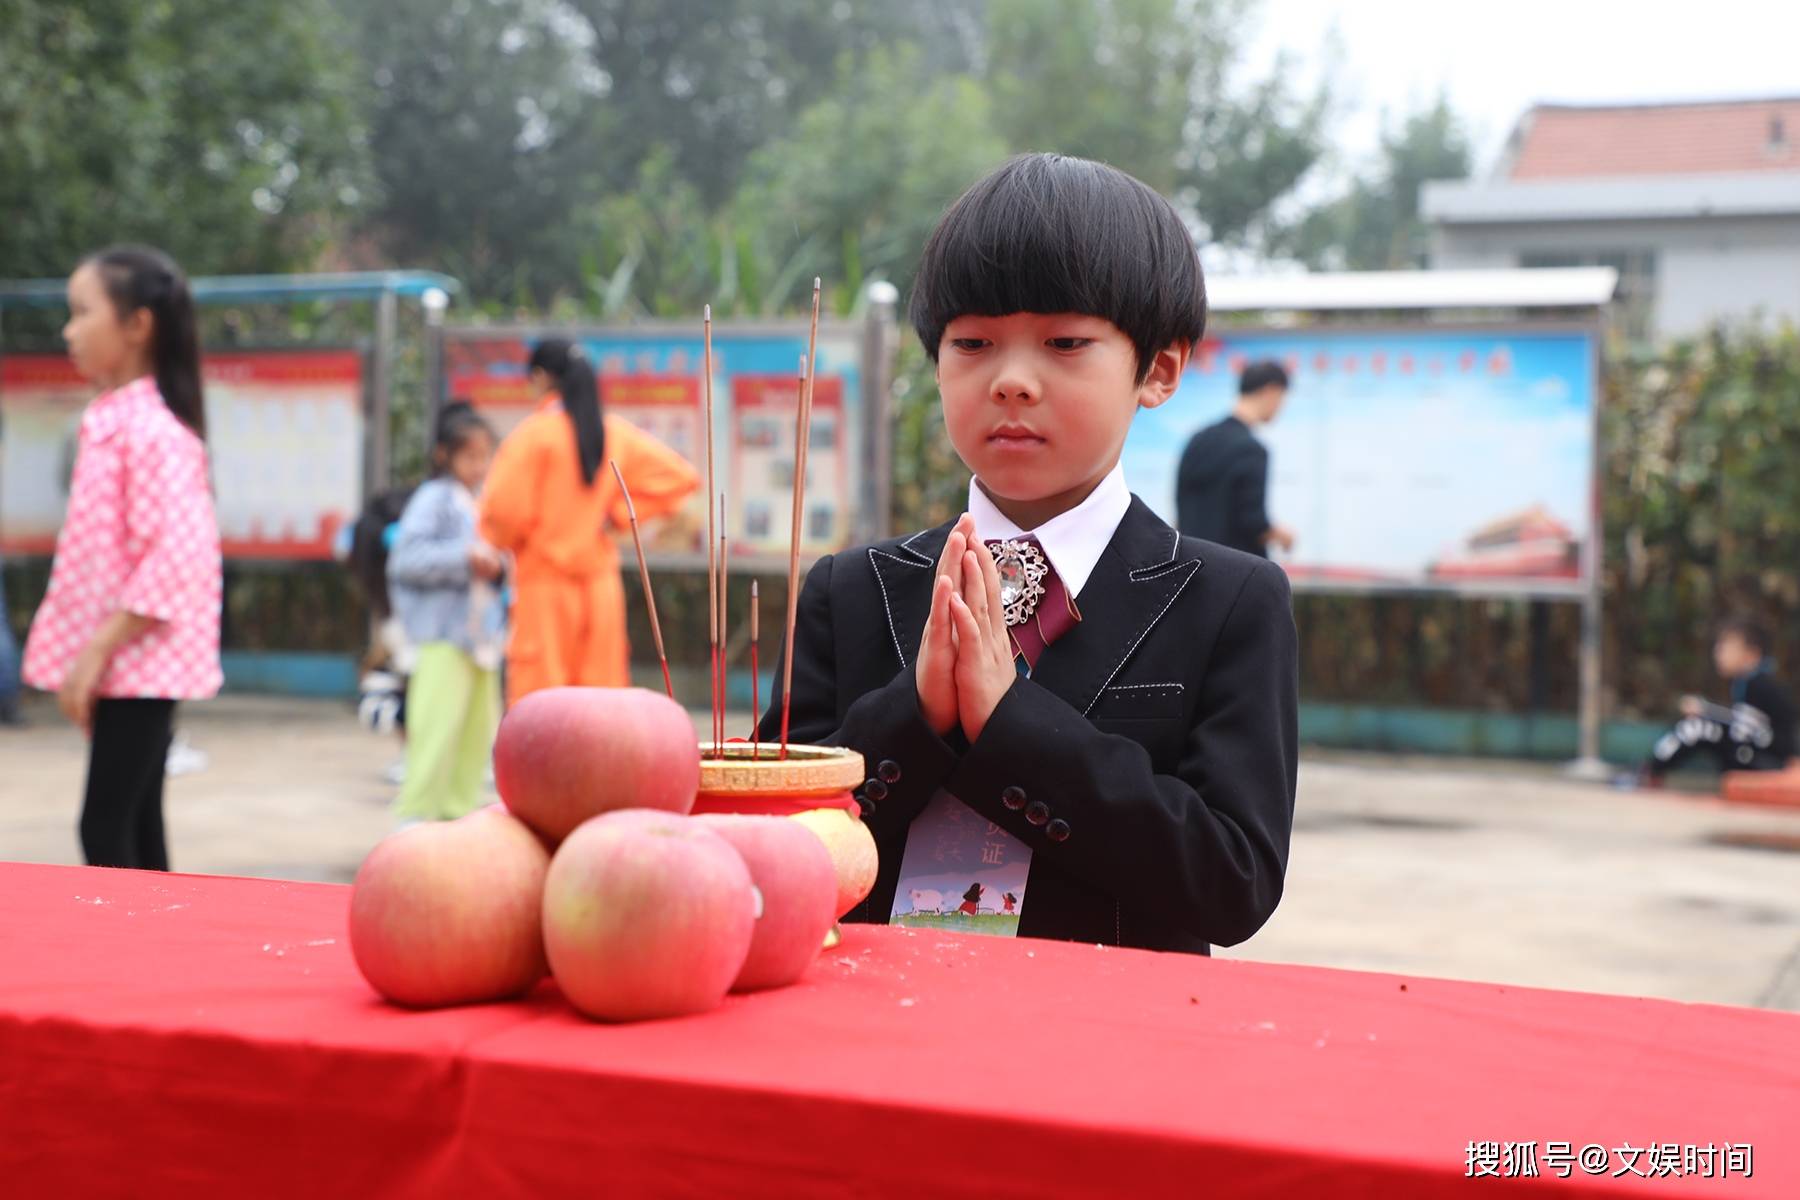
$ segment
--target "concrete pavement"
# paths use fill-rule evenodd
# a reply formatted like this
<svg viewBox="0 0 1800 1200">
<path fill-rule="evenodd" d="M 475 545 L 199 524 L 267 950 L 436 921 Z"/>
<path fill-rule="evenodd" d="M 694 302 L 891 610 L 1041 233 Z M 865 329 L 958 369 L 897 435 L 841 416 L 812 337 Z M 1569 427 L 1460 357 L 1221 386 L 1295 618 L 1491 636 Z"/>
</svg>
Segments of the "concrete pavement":
<svg viewBox="0 0 1800 1200">
<path fill-rule="evenodd" d="M 1552 770 L 1504 763 L 1409 760 L 1331 754 L 1305 760 L 1286 898 L 1268 926 L 1245 945 L 1220 952 L 1235 957 L 1800 1010 L 1800 812 L 1744 809 L 1688 795 L 1621 793 L 1560 779 Z M 393 826 L 383 771 L 399 756 L 398 742 L 362 731 L 344 704 L 236 696 L 184 708 L 179 725 L 211 762 L 205 771 L 169 781 L 167 811 L 172 859 L 180 871 L 347 882 L 366 851 Z M 0 859 L 79 863 L 75 827 L 84 768 L 85 742 L 40 703 L 26 731 L 0 729 Z"/>
</svg>

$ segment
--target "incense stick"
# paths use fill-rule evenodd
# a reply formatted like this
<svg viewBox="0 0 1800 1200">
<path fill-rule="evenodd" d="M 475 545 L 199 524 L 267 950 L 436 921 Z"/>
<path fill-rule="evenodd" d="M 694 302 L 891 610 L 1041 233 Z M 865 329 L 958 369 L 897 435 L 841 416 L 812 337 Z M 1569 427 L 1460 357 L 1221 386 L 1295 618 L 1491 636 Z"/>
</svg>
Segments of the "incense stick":
<svg viewBox="0 0 1800 1200">
<path fill-rule="evenodd" d="M 788 597 L 783 675 L 783 690 L 780 756 L 786 760 L 790 725 L 792 672 L 797 616 L 799 551 L 803 528 L 807 452 L 810 439 L 811 407 L 816 367 L 816 346 L 820 304 L 821 280 L 814 278 L 811 319 L 807 352 L 800 369 L 792 523 L 788 585 Z"/>
<path fill-rule="evenodd" d="M 759 686 L 759 641 L 760 605 L 758 581 L 753 578 L 750 588 L 750 660 L 752 675 L 752 761 L 759 760 L 760 691 Z"/>
<path fill-rule="evenodd" d="M 725 721 L 729 665 L 728 605 L 729 599 L 729 573 L 727 521 L 727 507 L 725 494 L 722 490 L 719 497 L 719 625 L 720 659 L 717 692 L 718 697 L 716 748 L 722 757 L 726 727 Z"/>
<path fill-rule="evenodd" d="M 718 602 L 716 551 L 717 547 L 712 498 L 718 492 L 714 456 L 714 417 L 711 307 L 708 303 L 703 310 L 703 375 L 707 500 L 707 536 L 710 649 L 711 667 L 709 712 L 712 728 L 713 752 L 718 753 L 721 739 L 718 682 L 720 652 L 720 616 Z"/>
<path fill-rule="evenodd" d="M 671 674 L 662 635 L 650 576 L 643 548 L 638 520 L 628 487 L 616 460 L 609 460 L 626 505 L 655 648 L 658 656 L 668 698 L 674 699 Z"/>
<path fill-rule="evenodd" d="M 797 622 L 798 582 L 798 553 L 801 529 L 801 489 L 799 438 L 803 437 L 804 403 L 807 368 L 807 360 L 802 356 L 799 365 L 796 392 L 796 448 L 795 452 L 789 565 L 787 579 L 787 598 L 782 673 L 782 700 L 780 730 L 780 758 L 786 760 L 791 706 L 790 699 L 794 635 Z"/>
</svg>

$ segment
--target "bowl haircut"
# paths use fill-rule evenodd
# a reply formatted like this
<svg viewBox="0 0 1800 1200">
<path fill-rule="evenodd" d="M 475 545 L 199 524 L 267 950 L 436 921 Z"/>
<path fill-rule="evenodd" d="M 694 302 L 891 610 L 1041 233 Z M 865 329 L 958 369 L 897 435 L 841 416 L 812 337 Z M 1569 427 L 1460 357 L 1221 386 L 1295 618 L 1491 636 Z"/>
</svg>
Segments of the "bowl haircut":
<svg viewBox="0 0 1800 1200">
<path fill-rule="evenodd" d="M 1132 341 L 1137 355 L 1137 382 L 1142 383 L 1156 354 L 1176 342 L 1198 343 L 1207 323 L 1204 281 L 1193 237 L 1168 201 L 1142 182 L 1112 167 L 1088 160 L 1051 154 L 1028 154 L 1013 158 L 972 186 L 950 206 L 927 242 L 909 303 L 909 317 L 927 353 L 936 362 L 946 326 L 959 316 L 1074 313 L 1107 319 Z"/>
</svg>

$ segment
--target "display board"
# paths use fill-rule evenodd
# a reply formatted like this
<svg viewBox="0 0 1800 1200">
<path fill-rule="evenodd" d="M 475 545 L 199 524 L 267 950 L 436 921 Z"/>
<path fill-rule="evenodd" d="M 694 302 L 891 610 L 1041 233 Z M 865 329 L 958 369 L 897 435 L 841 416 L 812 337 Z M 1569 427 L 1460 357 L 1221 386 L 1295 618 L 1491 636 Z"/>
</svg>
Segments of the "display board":
<svg viewBox="0 0 1800 1200">
<path fill-rule="evenodd" d="M 224 555 L 239 559 L 312 560 L 331 558 L 336 532 L 354 520 L 362 501 L 364 367 L 355 351 L 305 351 L 209 353 L 203 361 L 209 455 Z M 10 554 L 49 554 L 62 523 L 82 413 L 95 391 L 62 355 L 10 354 L 0 360 L 0 549 Z"/>
<path fill-rule="evenodd" d="M 1125 448 L 1127 478 L 1147 503 L 1174 524 L 1179 461 L 1192 435 L 1231 413 L 1244 365 L 1267 358 L 1283 363 L 1292 378 L 1287 403 L 1275 422 L 1256 431 L 1271 454 L 1267 501 L 1270 518 L 1296 532 L 1297 544 L 1281 561 L 1297 587 L 1321 590 L 1449 590 L 1541 596 L 1577 596 L 1587 592 L 1591 576 L 1596 412 L 1595 347 L 1588 328 L 1389 329 L 1226 332 L 1200 346 L 1170 403 L 1138 414 Z"/>
<path fill-rule="evenodd" d="M 576 340 L 595 365 L 605 412 L 629 420 L 667 443 L 705 474 L 703 351 L 700 325 L 636 326 L 626 329 L 451 329 L 444 336 L 445 372 L 449 397 L 469 400 L 505 434 L 539 405 L 524 368 L 533 343 L 552 334 Z M 785 565 L 791 530 L 798 371 L 808 343 L 806 324 L 714 326 L 715 465 L 729 504 L 726 531 L 733 561 Z M 801 552 L 807 560 L 848 546 L 855 524 L 855 448 L 861 444 L 863 419 L 860 327 L 827 323 L 820 328 Z M 704 561 L 707 498 L 697 493 L 680 515 L 645 526 L 646 551 L 666 565 Z"/>
</svg>

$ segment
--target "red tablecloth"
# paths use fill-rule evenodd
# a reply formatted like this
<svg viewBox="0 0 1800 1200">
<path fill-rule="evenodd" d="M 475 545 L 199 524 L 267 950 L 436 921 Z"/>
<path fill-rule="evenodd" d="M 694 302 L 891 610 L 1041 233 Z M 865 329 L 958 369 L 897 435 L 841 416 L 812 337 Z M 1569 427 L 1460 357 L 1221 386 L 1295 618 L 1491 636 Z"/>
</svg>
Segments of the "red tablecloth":
<svg viewBox="0 0 1800 1200">
<path fill-rule="evenodd" d="M 852 926 L 800 987 L 738 999 L 706 1017 L 614 1028 L 576 1017 L 547 985 L 531 1002 L 412 1014 L 379 1003 L 356 973 L 346 942 L 347 887 L 0 864 L 0 1192 L 9 1197 L 153 1196 L 919 1195 L 923 1196 L 1170 1195 L 1388 1197 L 1514 1190 L 1520 1178 L 1469 1178 L 1471 1142 L 1535 1142 L 1541 1187 L 1619 1195 L 1800 1196 L 1800 1017 L 1772 1012 Z M 1651 1144 L 1752 1144 L 1751 1178 L 1641 1177 L 1558 1173 L 1544 1158 L 1546 1142 L 1640 1148 Z"/>
</svg>

